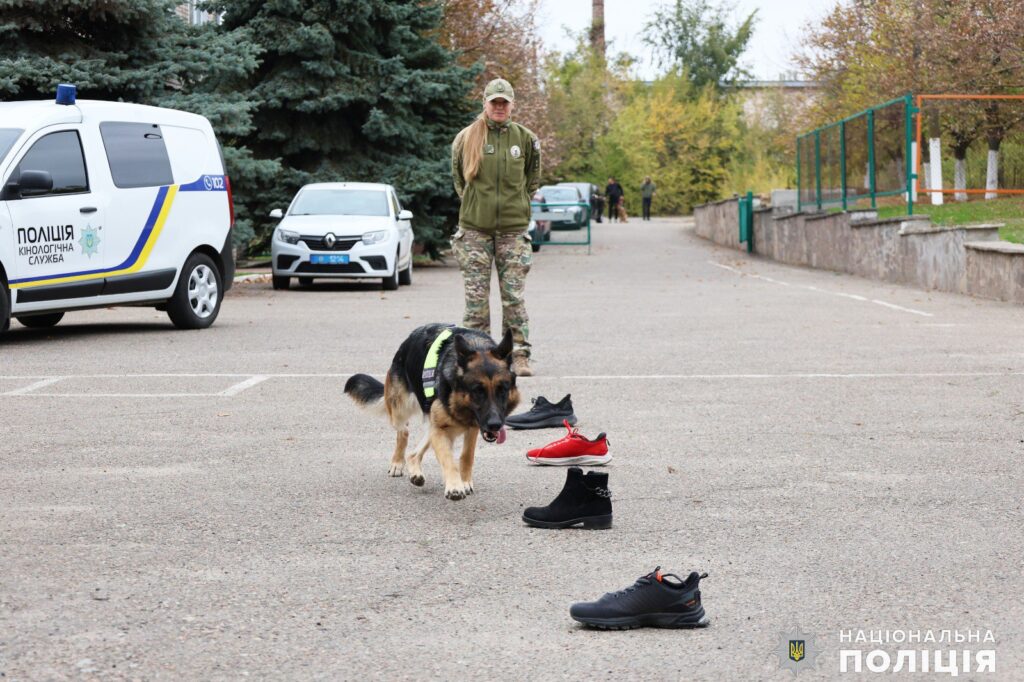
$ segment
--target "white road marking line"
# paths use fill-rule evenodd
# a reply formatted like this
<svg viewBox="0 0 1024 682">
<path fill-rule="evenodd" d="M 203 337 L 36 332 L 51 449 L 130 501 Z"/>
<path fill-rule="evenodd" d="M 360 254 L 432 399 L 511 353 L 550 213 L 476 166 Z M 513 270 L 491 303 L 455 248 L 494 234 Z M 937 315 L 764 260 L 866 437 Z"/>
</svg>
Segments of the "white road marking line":
<svg viewBox="0 0 1024 682">
<path fill-rule="evenodd" d="M 934 317 L 932 313 L 927 312 L 905 307 L 875 299 L 869 299 L 865 297 L 854 294 L 850 294 L 823 289 L 810 285 L 800 285 L 800 287 L 815 292 L 833 295 L 863 302 L 871 302 L 895 310 L 927 317 Z M 772 279 L 768 277 L 752 273 L 747 273 L 741 270 L 713 261 L 707 261 L 708 263 L 720 268 L 745 276 L 766 281 L 784 286 L 792 286 L 788 283 Z"/>
<path fill-rule="evenodd" d="M 28 394 L 36 390 L 56 383 L 60 381 L 65 377 L 62 376 L 58 376 L 54 377 L 49 377 L 23 387 L 9 391 L 0 395 L 23 395 Z"/>
<path fill-rule="evenodd" d="M 57 379 L 106 378 L 174 378 L 237 377 L 254 377 L 252 372 L 246 373 L 133 373 L 64 375 Z M 292 373 L 260 374 L 269 378 L 309 378 L 324 377 L 343 378 L 351 376 L 356 372 L 318 373 Z M 45 379 L 52 379 L 54 375 L 0 375 L 0 380 Z M 376 375 L 370 374 L 378 378 L 383 378 L 380 374 Z"/>
<path fill-rule="evenodd" d="M 255 375 L 246 380 L 232 386 L 219 393 L 219 395 L 226 396 L 234 396 L 252 387 L 269 379 L 270 377 L 266 375 Z"/>
<path fill-rule="evenodd" d="M 926 317 L 932 317 L 934 314 L 926 312 L 904 307 L 898 305 L 875 299 L 872 299 L 871 302 L 885 307 Z"/>
<path fill-rule="evenodd" d="M 850 379 L 873 378 L 952 378 L 1024 376 L 1024 372 L 919 372 L 917 373 L 800 373 L 778 374 L 687 374 L 665 375 L 575 375 L 556 377 L 530 377 L 531 381 L 539 379 L 568 380 L 627 380 L 631 379 L 644 380 L 705 380 L 728 379 L 800 379 L 823 378 Z"/>
</svg>

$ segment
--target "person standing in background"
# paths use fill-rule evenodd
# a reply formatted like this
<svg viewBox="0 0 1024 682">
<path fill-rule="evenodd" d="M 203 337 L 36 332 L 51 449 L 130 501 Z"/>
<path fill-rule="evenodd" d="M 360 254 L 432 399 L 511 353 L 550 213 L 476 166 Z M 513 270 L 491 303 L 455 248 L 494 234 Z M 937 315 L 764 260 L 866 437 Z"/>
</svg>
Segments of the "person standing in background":
<svg viewBox="0 0 1024 682">
<path fill-rule="evenodd" d="M 614 222 L 618 217 L 618 210 L 619 204 L 624 195 L 624 190 L 614 177 L 610 177 L 607 185 L 605 189 L 605 194 L 608 205 L 608 216 L 610 222 Z"/>
<path fill-rule="evenodd" d="M 653 197 L 656 191 L 656 186 L 651 180 L 650 176 L 646 176 L 641 186 L 642 204 L 642 219 L 648 221 L 650 220 L 650 213 Z"/>
</svg>

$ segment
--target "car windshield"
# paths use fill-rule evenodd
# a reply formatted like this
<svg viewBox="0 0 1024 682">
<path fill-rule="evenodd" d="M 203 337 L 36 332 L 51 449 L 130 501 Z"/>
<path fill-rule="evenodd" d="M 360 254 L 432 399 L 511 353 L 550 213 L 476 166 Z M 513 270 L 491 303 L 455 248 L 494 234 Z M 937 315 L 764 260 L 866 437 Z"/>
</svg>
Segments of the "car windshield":
<svg viewBox="0 0 1024 682">
<path fill-rule="evenodd" d="M 14 143 L 20 136 L 24 132 L 23 129 L 4 129 L 0 128 L 0 162 L 1 164 Z"/>
<path fill-rule="evenodd" d="M 576 190 L 572 188 L 546 188 L 541 190 L 546 201 L 551 202 L 571 202 L 575 203 L 579 201 Z"/>
<path fill-rule="evenodd" d="M 289 215 L 344 215 L 367 216 L 389 216 L 386 191 L 380 190 L 344 189 L 313 189 L 304 191 L 299 195 Z"/>
</svg>

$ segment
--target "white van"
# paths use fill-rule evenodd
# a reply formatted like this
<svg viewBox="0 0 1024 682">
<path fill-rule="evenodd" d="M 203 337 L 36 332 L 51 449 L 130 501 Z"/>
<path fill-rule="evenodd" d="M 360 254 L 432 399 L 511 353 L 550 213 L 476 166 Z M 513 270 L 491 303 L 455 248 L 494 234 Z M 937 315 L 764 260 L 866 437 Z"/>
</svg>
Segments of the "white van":
<svg viewBox="0 0 1024 682">
<path fill-rule="evenodd" d="M 0 102 L 0 331 L 6 330 L 11 316 L 28 327 L 49 327 L 58 323 L 66 311 L 117 305 L 145 305 L 166 311 L 175 327 L 193 329 L 211 326 L 235 274 L 230 235 L 234 220 L 230 185 L 212 126 L 203 116 L 173 110 L 125 103 L 75 100 L 73 86 L 59 86 L 57 101 Z"/>
</svg>

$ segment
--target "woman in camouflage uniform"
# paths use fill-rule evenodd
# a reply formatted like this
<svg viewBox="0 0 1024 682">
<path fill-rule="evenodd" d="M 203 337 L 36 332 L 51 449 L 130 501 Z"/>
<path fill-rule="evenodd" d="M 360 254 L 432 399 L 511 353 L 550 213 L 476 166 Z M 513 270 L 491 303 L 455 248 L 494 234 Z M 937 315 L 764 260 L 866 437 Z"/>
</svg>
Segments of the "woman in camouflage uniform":
<svg viewBox="0 0 1024 682">
<path fill-rule="evenodd" d="M 464 326 L 490 333 L 489 295 L 492 267 L 497 269 L 502 305 L 502 331 L 511 330 L 513 338 L 513 371 L 520 376 L 531 376 L 529 329 L 524 297 L 525 280 L 532 261 L 531 241 L 528 232 L 531 215 L 530 198 L 539 186 L 540 164 L 540 145 L 537 136 L 526 128 L 509 120 L 515 103 L 512 85 L 502 79 L 494 79 L 485 87 L 483 112 L 474 122 L 459 132 L 453 143 L 451 171 L 456 191 L 462 200 L 457 231 L 452 239 L 452 249 L 463 274 L 465 289 Z"/>
</svg>

